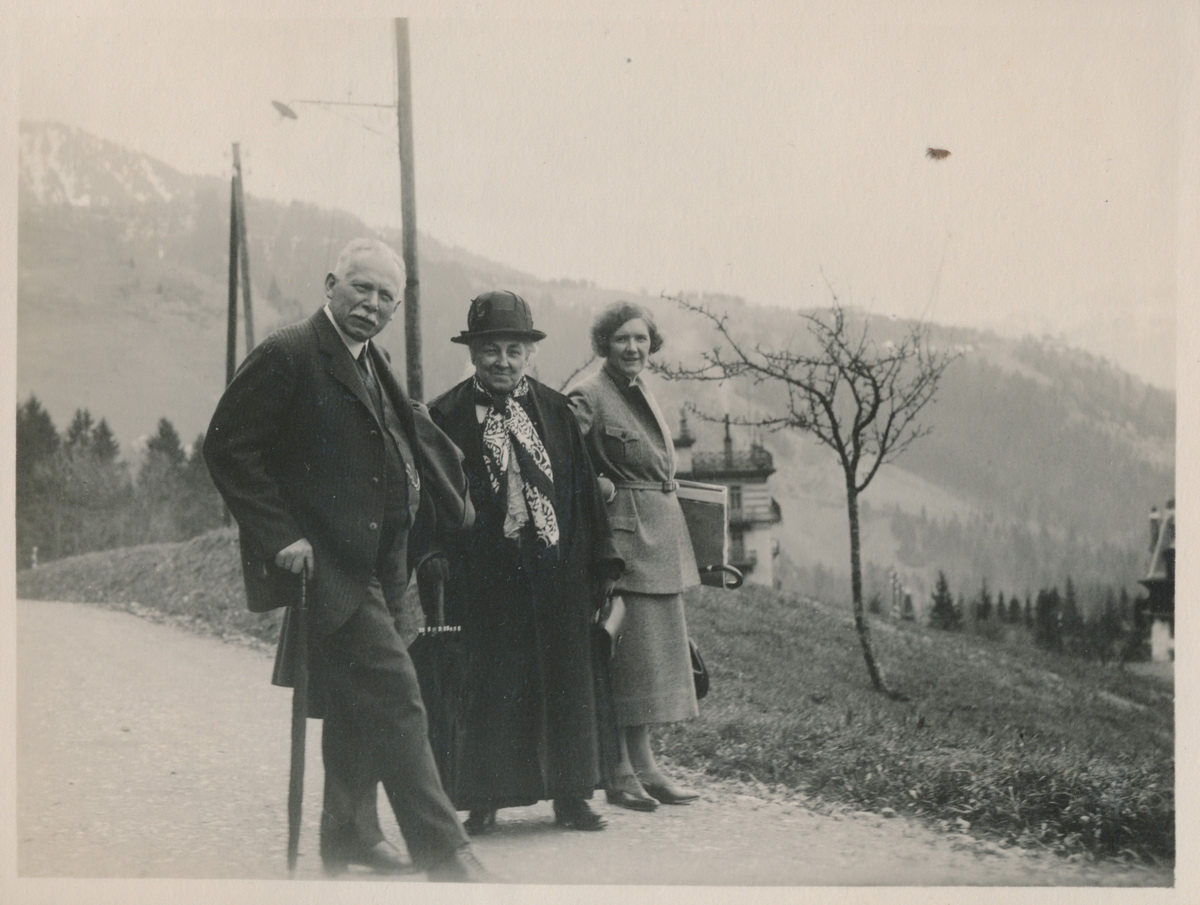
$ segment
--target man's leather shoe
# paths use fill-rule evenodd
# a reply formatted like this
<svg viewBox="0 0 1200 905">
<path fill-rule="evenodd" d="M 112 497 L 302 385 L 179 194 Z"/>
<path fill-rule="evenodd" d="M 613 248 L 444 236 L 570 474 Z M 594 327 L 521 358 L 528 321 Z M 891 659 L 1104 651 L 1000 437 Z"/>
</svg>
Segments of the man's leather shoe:
<svg viewBox="0 0 1200 905">
<path fill-rule="evenodd" d="M 354 848 L 322 856 L 324 871 L 330 875 L 337 875 L 346 871 L 350 865 L 360 865 L 382 874 L 397 874 L 411 871 L 411 865 L 402 858 L 398 850 L 389 841 L 383 840 L 373 846 Z"/>
<path fill-rule="evenodd" d="M 638 778 L 647 793 L 662 803 L 671 805 L 686 804 L 696 800 L 700 797 L 698 792 L 678 786 L 666 779 L 662 783 L 649 781 L 639 773 Z"/>
<path fill-rule="evenodd" d="M 654 811 L 658 805 L 658 801 L 647 794 L 634 774 L 630 773 L 617 774 L 606 791 L 606 799 L 608 804 L 636 811 Z"/>
<path fill-rule="evenodd" d="M 480 864 L 469 845 L 464 845 L 443 860 L 427 869 L 427 879 L 432 882 L 495 882 L 494 877 Z"/>
<path fill-rule="evenodd" d="M 604 829 L 606 822 L 602 817 L 592 811 L 584 799 L 556 799 L 553 804 L 556 824 L 565 829 L 570 829 L 586 831 L 596 831 Z"/>
<path fill-rule="evenodd" d="M 496 809 L 492 808 L 471 809 L 469 816 L 463 825 L 468 835 L 475 836 L 484 834 L 495 828 L 496 822 Z"/>
</svg>

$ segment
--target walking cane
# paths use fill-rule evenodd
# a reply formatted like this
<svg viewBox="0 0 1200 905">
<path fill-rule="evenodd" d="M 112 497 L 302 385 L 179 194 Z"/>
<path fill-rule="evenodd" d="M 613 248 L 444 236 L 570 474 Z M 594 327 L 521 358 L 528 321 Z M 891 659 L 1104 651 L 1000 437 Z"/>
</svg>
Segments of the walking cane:
<svg viewBox="0 0 1200 905">
<path fill-rule="evenodd" d="M 296 645 L 291 728 L 291 751 L 288 802 L 288 841 L 287 858 L 289 874 L 294 877 L 297 860 L 302 808 L 308 704 L 307 593 L 308 568 L 306 564 L 301 574 L 299 603 L 293 613 Z"/>
</svg>

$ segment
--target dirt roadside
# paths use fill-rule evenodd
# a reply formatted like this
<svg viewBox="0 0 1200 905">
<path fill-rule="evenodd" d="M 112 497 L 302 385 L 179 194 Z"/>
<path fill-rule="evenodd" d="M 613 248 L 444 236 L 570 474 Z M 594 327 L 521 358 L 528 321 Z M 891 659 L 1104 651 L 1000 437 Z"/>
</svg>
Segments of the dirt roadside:
<svg viewBox="0 0 1200 905">
<path fill-rule="evenodd" d="M 264 650 L 218 641 L 96 605 L 19 601 L 17 613 L 17 864 L 18 876 L 284 879 L 289 697 L 268 684 L 272 657 Z M 1171 870 L 1062 859 L 1053 854 L 1004 849 L 965 836 L 945 835 L 903 817 L 844 812 L 822 813 L 802 799 L 773 796 L 768 790 L 688 776 L 704 796 L 695 804 L 642 814 L 595 804 L 610 823 L 600 834 L 555 830 L 548 804 L 502 811 L 496 831 L 475 841 L 480 859 L 501 878 L 514 883 L 763 886 L 1171 886 Z M 310 720 L 300 874 L 306 879 L 322 879 L 316 854 L 316 821 L 320 805 L 319 723 Z M 394 821 L 387 819 L 384 830 L 398 843 Z M 326 883 L 377 879 L 364 874 Z"/>
</svg>

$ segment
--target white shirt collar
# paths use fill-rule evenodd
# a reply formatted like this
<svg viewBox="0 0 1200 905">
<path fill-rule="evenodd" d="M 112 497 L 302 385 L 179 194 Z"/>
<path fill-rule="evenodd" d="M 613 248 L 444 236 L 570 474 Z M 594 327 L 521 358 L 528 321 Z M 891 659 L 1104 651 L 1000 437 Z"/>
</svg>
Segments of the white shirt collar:
<svg viewBox="0 0 1200 905">
<path fill-rule="evenodd" d="M 340 337 L 353 358 L 357 360 L 366 344 L 364 341 L 356 341 L 352 339 L 345 334 L 337 323 L 327 303 L 323 308 L 324 312 Z"/>
</svg>

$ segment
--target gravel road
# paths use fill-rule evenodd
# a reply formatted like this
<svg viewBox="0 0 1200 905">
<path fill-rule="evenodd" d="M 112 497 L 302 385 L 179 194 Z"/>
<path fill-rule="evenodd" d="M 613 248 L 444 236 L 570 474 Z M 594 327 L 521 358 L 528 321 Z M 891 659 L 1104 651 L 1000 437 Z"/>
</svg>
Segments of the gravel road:
<svg viewBox="0 0 1200 905">
<path fill-rule="evenodd" d="M 289 692 L 270 686 L 271 654 L 93 605 L 20 600 L 17 611 L 17 877 L 285 879 Z M 903 817 L 816 812 L 800 798 L 783 799 L 762 791 L 690 775 L 704 796 L 698 803 L 641 814 L 612 808 L 595 799 L 610 825 L 600 834 L 556 831 L 549 804 L 501 812 L 497 831 L 476 841 L 479 859 L 504 880 L 517 883 L 781 886 L 1171 886 L 1170 870 L 1063 859 L 1051 854 L 1002 849 L 964 836 L 942 834 Z M 310 721 L 299 876 L 329 885 L 378 880 L 364 872 L 328 881 L 321 874 L 316 845 L 321 783 L 319 722 Z M 385 832 L 402 847 L 394 821 L 385 809 Z M 398 879 L 423 883 L 421 874 Z"/>
</svg>

